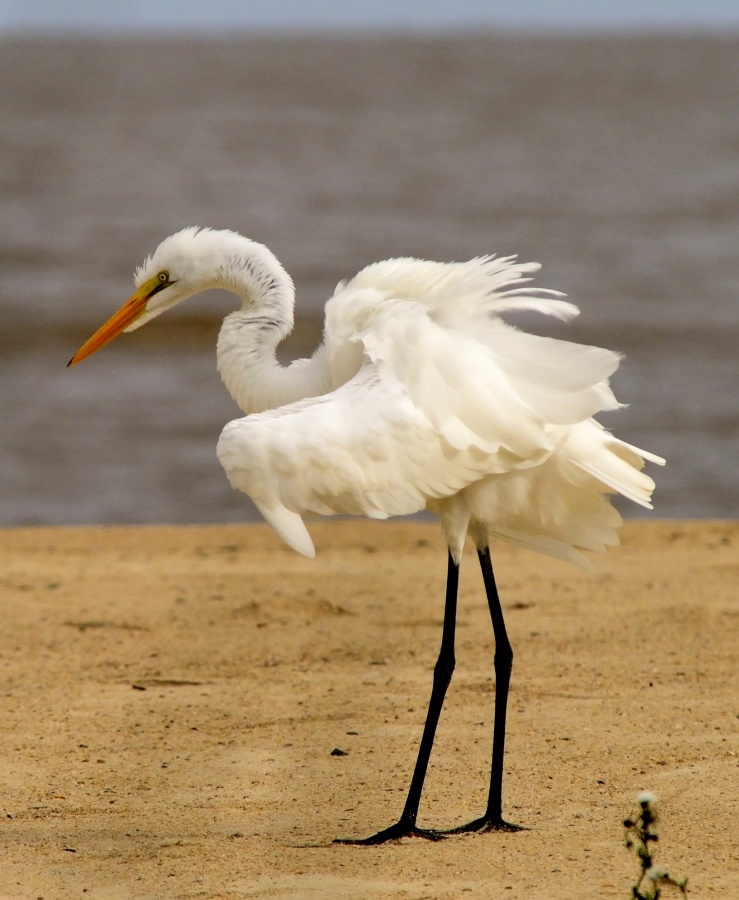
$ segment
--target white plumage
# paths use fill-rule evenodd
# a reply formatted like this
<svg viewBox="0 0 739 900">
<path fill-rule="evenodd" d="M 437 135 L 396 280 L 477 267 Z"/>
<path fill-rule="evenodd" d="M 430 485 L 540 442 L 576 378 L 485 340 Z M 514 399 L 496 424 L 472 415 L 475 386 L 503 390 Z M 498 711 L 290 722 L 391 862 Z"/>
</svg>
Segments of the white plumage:
<svg viewBox="0 0 739 900">
<path fill-rule="evenodd" d="M 359 514 L 377 518 L 414 513 L 427 507 L 440 515 L 455 559 L 461 554 L 466 506 L 479 533 L 481 524 L 494 535 L 578 562 L 585 561 L 576 548 L 599 550 L 617 542 L 615 531 L 622 519 L 602 496 L 605 490 L 617 491 L 647 507 L 654 482 L 640 471 L 644 457 L 659 463 L 658 457 L 629 447 L 603 430 L 591 417 L 600 411 L 619 407 L 607 382 L 620 360 L 614 352 L 518 332 L 500 318 L 501 313 L 525 309 L 567 319 L 579 310 L 554 293 L 521 286 L 539 266 L 485 256 L 459 265 L 398 258 L 370 266 L 339 287 L 326 307 L 325 342 L 309 363 L 296 369 L 311 394 L 319 384 L 320 395 L 234 421 L 225 427 L 218 445 L 218 456 L 233 486 L 249 495 L 280 536 L 295 549 L 312 557 L 315 550 L 299 514 Z M 220 372 L 229 388 L 239 379 L 223 359 Z M 231 391 L 246 413 L 256 405 L 236 389 Z"/>
<path fill-rule="evenodd" d="M 233 232 L 190 228 L 167 238 L 136 273 L 137 292 L 72 358 L 76 363 L 124 330 L 136 328 L 173 305 L 202 290 L 219 286 L 237 293 L 242 307 L 225 318 L 218 340 L 218 367 L 224 382 L 246 416 L 226 424 L 218 444 L 218 456 L 233 486 L 249 495 L 276 532 L 295 550 L 312 557 L 315 549 L 302 518 L 303 513 L 363 515 L 378 519 L 430 509 L 439 515 L 453 566 L 458 567 L 466 534 L 474 539 L 484 571 L 489 535 L 583 564 L 582 549 L 599 551 L 618 543 L 616 530 L 622 521 L 607 495 L 616 492 L 648 508 L 654 481 L 641 471 L 645 460 L 661 464 L 663 459 L 618 440 L 593 419 L 597 413 L 619 407 L 608 383 L 620 360 L 613 351 L 523 333 L 504 321 L 501 315 L 523 309 L 567 320 L 579 312 L 556 292 L 530 286 L 538 264 L 488 256 L 457 264 L 397 258 L 371 265 L 340 285 L 326 305 L 324 341 L 311 358 L 283 366 L 276 361 L 275 348 L 293 326 L 294 289 L 290 278 L 270 250 Z M 485 821 L 501 824 L 498 795 Z M 406 833 L 418 833 L 413 809 L 405 817 Z M 507 643 L 502 618 L 495 642 Z M 492 612 L 498 597 L 485 581 Z M 494 765 L 502 770 L 502 738 Z M 389 828 L 373 839 L 399 836 Z"/>
</svg>

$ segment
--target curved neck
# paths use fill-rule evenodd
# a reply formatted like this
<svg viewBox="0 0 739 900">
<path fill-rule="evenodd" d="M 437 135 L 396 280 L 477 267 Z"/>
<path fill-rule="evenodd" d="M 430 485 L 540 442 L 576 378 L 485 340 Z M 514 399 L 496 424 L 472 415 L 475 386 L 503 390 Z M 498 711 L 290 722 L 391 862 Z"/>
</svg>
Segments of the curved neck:
<svg viewBox="0 0 739 900">
<path fill-rule="evenodd" d="M 267 248 L 254 244 L 249 255 L 230 259 L 221 268 L 218 286 L 236 293 L 242 300 L 242 308 L 226 316 L 219 334 L 217 346 L 218 370 L 225 385 L 235 402 L 244 412 L 251 413 L 273 408 L 322 392 L 318 381 L 310 366 L 283 366 L 277 361 L 275 353 L 277 346 L 292 331 L 294 316 L 294 287 L 289 275 Z"/>
</svg>

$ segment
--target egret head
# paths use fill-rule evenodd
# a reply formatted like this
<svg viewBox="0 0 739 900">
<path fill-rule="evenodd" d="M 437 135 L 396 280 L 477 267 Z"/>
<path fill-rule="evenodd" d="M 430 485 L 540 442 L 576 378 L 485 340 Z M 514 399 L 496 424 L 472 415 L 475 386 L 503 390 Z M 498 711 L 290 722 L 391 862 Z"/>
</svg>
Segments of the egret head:
<svg viewBox="0 0 739 900">
<path fill-rule="evenodd" d="M 198 292 L 211 287 L 222 286 L 232 256 L 246 240 L 235 232 L 189 227 L 165 239 L 135 272 L 134 279 L 136 290 L 132 297 L 98 329 L 70 360 L 69 365 L 74 365 L 104 346 L 122 332 L 135 330 L 161 313 Z"/>
</svg>

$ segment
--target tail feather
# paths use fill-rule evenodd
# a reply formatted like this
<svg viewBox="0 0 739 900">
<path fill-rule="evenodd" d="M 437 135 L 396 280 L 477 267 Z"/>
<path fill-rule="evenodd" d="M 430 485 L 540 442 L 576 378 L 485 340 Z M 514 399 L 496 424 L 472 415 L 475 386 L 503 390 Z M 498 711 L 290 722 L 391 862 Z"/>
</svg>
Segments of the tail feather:
<svg viewBox="0 0 739 900">
<path fill-rule="evenodd" d="M 588 567 L 589 563 L 580 550 L 600 552 L 619 543 L 617 531 L 623 520 L 606 495 L 616 492 L 643 506 L 651 508 L 650 498 L 655 482 L 641 470 L 645 459 L 661 464 L 662 458 L 644 452 L 615 438 L 593 419 L 567 429 L 566 436 L 551 455 L 541 465 L 484 479 L 464 491 L 473 518 L 485 522 L 492 536 Z"/>
<path fill-rule="evenodd" d="M 655 486 L 653 479 L 641 471 L 644 465 L 645 459 L 658 464 L 664 464 L 664 459 L 621 441 L 602 429 L 598 434 L 600 440 L 597 454 L 592 450 L 585 456 L 573 460 L 576 465 L 606 486 L 636 503 L 649 509 L 653 508 L 650 499 Z"/>
</svg>

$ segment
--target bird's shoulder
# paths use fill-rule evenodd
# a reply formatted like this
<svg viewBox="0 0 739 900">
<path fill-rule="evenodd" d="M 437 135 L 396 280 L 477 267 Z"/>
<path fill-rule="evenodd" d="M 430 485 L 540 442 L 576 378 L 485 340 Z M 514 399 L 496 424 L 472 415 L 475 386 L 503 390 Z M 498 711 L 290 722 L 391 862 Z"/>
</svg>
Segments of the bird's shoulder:
<svg viewBox="0 0 739 900">
<path fill-rule="evenodd" d="M 492 258 L 486 257 L 463 263 L 447 263 L 411 258 L 394 258 L 371 264 L 348 280 L 340 282 L 325 308 L 324 343 L 320 352 L 330 373 L 333 386 L 337 387 L 352 378 L 367 359 L 377 362 L 380 356 L 395 358 L 402 346 L 412 356 L 423 351 L 422 340 L 432 324 L 448 329 L 469 327 L 471 322 L 488 318 L 484 302 L 494 288 L 487 270 Z"/>
<path fill-rule="evenodd" d="M 340 282 L 326 307 L 326 326 L 337 339 L 368 328 L 376 318 L 392 309 L 394 315 L 398 313 L 398 306 L 405 307 L 406 314 L 424 315 L 447 327 L 488 319 L 510 310 L 527 309 L 562 318 L 577 315 L 577 308 L 561 299 L 563 295 L 556 291 L 532 287 L 530 283 L 541 265 L 534 262 L 519 262 L 515 256 L 484 255 L 462 262 L 443 262 L 406 257 L 389 259 L 369 265 L 348 280 Z"/>
<path fill-rule="evenodd" d="M 370 264 L 349 280 L 340 282 L 326 306 L 326 333 L 334 340 L 347 340 L 365 331 L 380 317 L 390 316 L 397 320 L 417 316 L 423 316 L 442 321 L 452 321 L 474 313 L 474 303 L 470 306 L 470 299 L 481 300 L 490 293 L 491 283 L 485 272 L 485 262 L 491 258 L 483 258 L 465 263 L 447 263 L 411 258 L 396 258 Z"/>
</svg>

